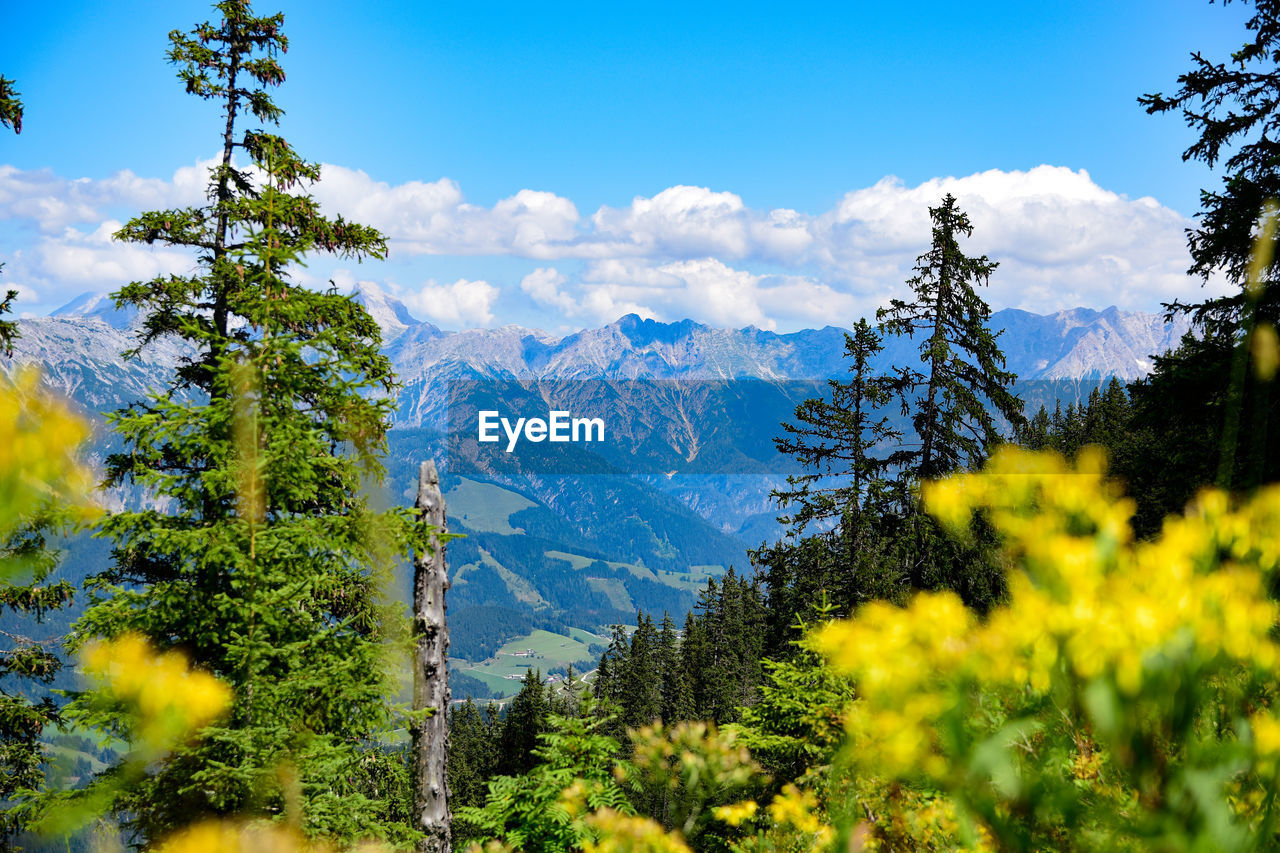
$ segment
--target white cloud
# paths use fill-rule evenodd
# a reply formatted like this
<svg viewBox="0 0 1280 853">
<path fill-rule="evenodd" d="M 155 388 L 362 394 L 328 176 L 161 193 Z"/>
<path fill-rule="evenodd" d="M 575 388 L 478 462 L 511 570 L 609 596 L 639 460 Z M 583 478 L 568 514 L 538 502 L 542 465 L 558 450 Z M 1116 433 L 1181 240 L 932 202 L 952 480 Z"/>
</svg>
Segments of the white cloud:
<svg viewBox="0 0 1280 853">
<path fill-rule="evenodd" d="M 824 325 L 830 322 L 852 321 L 869 307 L 847 293 L 841 293 L 826 284 L 804 276 L 759 275 L 727 265 L 712 257 L 648 266 L 634 261 L 595 263 L 584 272 L 580 289 L 582 301 L 597 320 L 616 320 L 618 307 L 626 305 L 640 315 L 680 319 L 688 316 L 712 325 L 735 327 L 753 326 L 773 330 L 781 323 L 787 326 Z"/>
<path fill-rule="evenodd" d="M 399 297 L 413 313 L 445 326 L 460 328 L 491 325 L 494 319 L 492 310 L 499 294 L 498 288 L 483 280 L 473 280 L 460 279 L 450 284 L 439 284 L 431 280 L 416 289 L 407 288 L 399 293 Z"/>
<path fill-rule="evenodd" d="M 572 296 L 561 290 L 561 286 L 567 282 L 567 278 L 554 268 L 539 268 L 522 278 L 520 286 L 521 290 L 528 294 L 539 305 L 557 309 L 569 317 L 579 312 L 579 307 Z"/>
<path fill-rule="evenodd" d="M 850 192 L 826 212 L 752 208 L 736 193 L 681 185 L 582 217 L 571 199 L 526 188 L 489 206 L 466 202 L 461 186 L 449 179 L 388 184 L 358 170 L 327 164 L 313 192 L 326 212 L 375 226 L 390 238 L 393 264 L 415 255 L 491 256 L 579 262 L 569 274 L 547 264 L 502 286 L 521 288 L 536 304 L 564 315 L 612 320 L 620 310 L 734 325 L 810 325 L 865 313 L 904 291 L 915 258 L 930 242 L 929 208 L 953 192 L 975 228 L 964 249 L 1000 262 L 985 296 L 992 306 L 1048 312 L 1081 305 L 1154 311 L 1160 302 L 1222 293 L 1221 281 L 1206 290 L 1186 275 L 1185 217 L 1149 198 L 1130 199 L 1097 185 L 1086 171 L 1050 166 L 933 179 L 911 187 L 892 177 Z M 209 160 L 179 169 L 169 179 L 145 178 L 124 170 L 104 179 L 63 179 L 46 170 L 27 171 L 0 165 L 0 218 L 34 227 L 41 236 L 32 240 L 13 228 L 0 252 L 12 262 L 4 278 L 51 302 L 94 285 L 111 290 L 122 282 L 190 268 L 186 254 L 158 247 L 116 246 L 105 239 L 112 215 L 202 201 Z M 423 313 L 448 323 L 492 321 L 499 280 L 483 261 L 476 261 L 474 286 L 427 284 Z M 300 275 L 300 281 L 325 280 L 324 269 Z"/>
<path fill-rule="evenodd" d="M 1189 224 L 1181 215 L 1150 198 L 1132 200 L 1097 186 L 1085 171 L 1042 165 L 1026 172 L 993 170 L 961 178 L 939 178 L 909 188 L 895 178 L 884 178 L 872 187 L 851 192 L 816 224 L 824 267 L 852 282 L 902 282 L 908 276 L 916 255 L 927 248 L 930 231 L 928 210 L 951 192 L 974 227 L 972 238 L 961 243 L 968 254 L 985 254 L 1000 263 L 986 297 L 992 305 L 1046 312 L 1083 304 L 1097 308 L 1111 305 L 1148 310 L 1177 295 L 1192 296 L 1200 283 L 1184 275 L 1189 263 L 1183 230 Z"/>
<path fill-rule="evenodd" d="M 54 234 L 69 226 L 100 222 L 107 215 L 106 211 L 121 207 L 137 210 L 153 209 L 198 203 L 204 196 L 205 175 L 213 160 L 178 169 L 170 180 L 140 177 L 126 169 L 100 180 L 82 178 L 70 180 L 55 175 L 47 169 L 23 171 L 8 165 L 0 165 L 0 218 L 27 221 L 45 234 Z"/>
<path fill-rule="evenodd" d="M 21 291 L 21 301 L 31 304 L 55 307 L 86 291 L 111 292 L 131 281 L 145 281 L 159 276 L 190 273 L 195 266 L 193 253 L 157 245 L 127 244 L 113 241 L 111 235 L 122 226 L 117 220 L 106 220 L 91 230 L 84 231 L 68 227 L 58 234 L 40 237 L 29 247 L 17 251 L 0 253 L 0 259 L 6 263 L 0 282 L 0 290 L 12 287 Z"/>
<path fill-rule="evenodd" d="M 539 258 L 558 257 L 564 252 L 562 246 L 577 235 L 578 212 L 571 201 L 550 193 L 524 189 L 488 208 L 465 203 L 459 186 L 447 177 L 431 183 L 415 181 L 395 186 L 372 180 L 365 172 L 326 164 L 322 170 L 322 181 L 312 190 L 326 211 L 379 228 L 392 240 L 392 249 L 421 254 L 509 254 Z"/>
</svg>

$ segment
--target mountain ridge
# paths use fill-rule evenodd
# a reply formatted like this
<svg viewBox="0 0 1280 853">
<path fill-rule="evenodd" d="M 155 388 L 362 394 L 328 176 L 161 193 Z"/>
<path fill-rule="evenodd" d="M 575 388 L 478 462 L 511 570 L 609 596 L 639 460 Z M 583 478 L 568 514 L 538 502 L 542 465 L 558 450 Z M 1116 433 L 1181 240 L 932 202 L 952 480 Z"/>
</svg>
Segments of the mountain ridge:
<svg viewBox="0 0 1280 853">
<path fill-rule="evenodd" d="M 825 379 L 845 373 L 844 330 L 835 326 L 781 333 L 755 328 L 725 329 L 686 319 L 667 323 L 627 313 L 612 323 L 559 335 L 517 325 L 448 331 L 415 317 L 402 301 L 369 283 L 360 283 L 350 296 L 368 309 L 384 333 L 384 349 L 403 383 L 396 427 L 423 426 L 447 395 L 448 383 L 463 379 L 762 379 L 772 381 Z M 170 371 L 183 352 L 176 341 L 158 341 L 127 362 L 119 354 L 135 346 L 136 310 L 119 310 L 100 294 L 86 293 L 46 317 L 22 319 L 13 362 L 40 364 L 53 387 L 99 412 L 166 388 Z M 1190 328 L 1184 317 L 1166 321 L 1161 315 L 1123 311 L 1113 306 L 1100 310 L 1081 307 L 1042 316 L 1015 308 L 992 312 L 990 323 L 1005 353 L 1008 367 L 1022 380 L 1140 378 L 1152 369 L 1151 356 L 1169 351 Z M 890 338 L 873 366 L 878 369 L 919 363 L 919 340 Z"/>
</svg>

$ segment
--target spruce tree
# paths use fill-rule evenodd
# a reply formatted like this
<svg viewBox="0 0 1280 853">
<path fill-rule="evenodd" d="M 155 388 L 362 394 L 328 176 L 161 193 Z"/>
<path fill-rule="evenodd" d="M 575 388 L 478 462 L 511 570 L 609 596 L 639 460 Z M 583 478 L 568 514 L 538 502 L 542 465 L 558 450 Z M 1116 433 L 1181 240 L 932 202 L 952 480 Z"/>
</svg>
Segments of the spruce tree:
<svg viewBox="0 0 1280 853">
<path fill-rule="evenodd" d="M 488 782 L 495 773 L 498 751 L 497 732 L 469 697 L 466 701 L 449 712 L 450 748 L 447 758 L 451 808 L 483 805 Z M 454 839 L 461 845 L 462 839 Z"/>
<path fill-rule="evenodd" d="M 718 584 L 711 578 L 699 597 L 696 613 L 687 620 L 681 649 L 694 717 L 719 724 L 737 721 L 741 708 L 755 703 L 763 676 L 765 606 L 758 581 L 739 576 L 732 566 Z"/>
<path fill-rule="evenodd" d="M 693 718 L 692 697 L 689 686 L 689 681 L 681 657 L 680 641 L 675 624 L 668 612 L 664 613 L 658 640 L 658 657 L 661 673 L 661 717 L 664 722 L 669 724 Z"/>
<path fill-rule="evenodd" d="M 958 208 L 956 198 L 948 193 L 938 207 L 931 207 L 932 241 L 930 249 L 918 257 L 914 276 L 907 282 L 915 293 L 912 302 L 896 299 L 876 314 L 884 330 L 894 335 L 922 336 L 920 350 L 924 371 L 913 373 L 912 387 L 919 394 L 913 405 L 913 424 L 920 447 L 907 453 L 916 478 L 934 479 L 968 467 L 980 466 L 991 448 L 1000 441 L 996 415 L 1018 426 L 1023 420 L 1021 400 L 1008 389 L 1017 377 L 1005 368 L 1005 358 L 988 326 L 990 310 L 975 288 L 987 284 L 997 265 L 985 256 L 968 257 L 959 249 L 958 237 L 971 237 L 973 229 L 968 216 Z"/>
<path fill-rule="evenodd" d="M 1168 314 L 1187 313 L 1197 328 L 1171 353 L 1154 359 L 1154 373 L 1133 387 L 1134 431 L 1145 441 L 1134 445 L 1131 485 L 1140 502 L 1136 522 L 1140 534 L 1157 531 L 1166 512 L 1180 511 L 1202 486 L 1212 482 L 1223 488 L 1251 488 L 1280 479 L 1280 396 L 1272 392 L 1273 377 L 1248 368 L 1257 341 L 1273 340 L 1280 323 L 1280 290 L 1274 241 L 1280 195 L 1280 1 L 1254 0 L 1243 45 L 1223 61 L 1193 52 L 1191 69 L 1177 78 L 1179 88 L 1171 94 L 1146 94 L 1138 99 L 1149 113 L 1178 113 L 1197 136 L 1181 157 L 1223 170 L 1221 189 L 1201 191 L 1197 225 L 1186 231 L 1192 263 L 1188 272 L 1206 282 L 1218 275 L 1233 287 L 1226 296 L 1166 304 Z"/>
<path fill-rule="evenodd" d="M 798 535 L 812 522 L 840 518 L 850 511 L 858 512 L 865 503 L 878 504 L 886 497 L 892 472 L 905 461 L 899 446 L 902 436 L 883 411 L 904 389 L 908 377 L 901 372 L 873 375 L 872 360 L 882 349 L 881 335 L 863 319 L 856 323 L 851 334 L 845 333 L 845 354 L 850 375 L 849 380 L 829 379 L 830 399 L 819 397 L 805 400 L 795 408 L 795 423 L 783 423 L 784 435 L 774 439 L 778 451 L 794 458 L 806 471 L 788 478 L 788 489 L 775 491 L 773 497 L 781 507 L 795 506 L 788 515 L 778 519 Z"/>
<path fill-rule="evenodd" d="M 592 695 L 603 704 L 620 706 L 623 693 L 623 679 L 627 669 L 630 652 L 630 641 L 624 625 L 612 625 L 609 644 L 602 653 L 596 669 L 596 677 L 592 686 Z"/>
<path fill-rule="evenodd" d="M 308 834 L 346 842 L 362 837 L 405 838 L 407 829 L 388 817 L 389 805 L 361 785 L 369 763 L 390 760 L 376 741 L 389 724 L 385 614 L 377 594 L 381 569 L 416 540 L 407 512 L 372 513 L 362 488 L 379 480 L 395 378 L 381 350 L 378 328 L 361 306 L 331 290 L 319 293 L 296 284 L 289 271 L 311 253 L 328 253 L 359 260 L 384 256 L 385 240 L 371 228 L 324 216 L 304 189 L 319 178 L 319 166 L 301 159 L 280 136 L 243 124 L 273 125 L 283 115 L 268 91 L 285 80 L 279 57 L 287 48 L 282 15 L 256 16 L 246 0 L 227 0 L 215 6 L 222 19 L 170 34 L 169 56 L 188 92 L 221 107 L 221 154 L 212 169 L 205 205 L 142 213 L 115 234 L 121 241 L 184 247 L 197 253 L 197 272 L 126 284 L 115 296 L 118 306 L 136 306 L 143 317 L 138 347 L 176 337 L 187 353 L 168 392 L 128 407 L 110 419 L 125 448 L 107 460 L 107 485 L 137 487 L 147 496 L 145 507 L 111 514 L 102 529 L 113 545 L 113 564 L 90 582 L 94 601 L 75 627 L 76 643 L 135 630 L 161 649 L 175 647 L 234 687 L 236 701 L 227 717 L 149 768 L 149 773 L 111 804 L 128 826 L 149 842 L 204 816 L 239 814 L 299 821 Z M 84 701 L 75 705 L 82 721 L 114 730 L 122 721 Z"/>
<path fill-rule="evenodd" d="M 624 727 L 637 728 L 651 723 L 660 716 L 662 708 L 662 684 L 660 652 L 658 646 L 659 637 L 651 616 L 642 612 L 637 612 L 637 630 L 632 634 L 630 649 L 620 681 L 621 719 Z"/>
<path fill-rule="evenodd" d="M 512 776 L 527 772 L 538 762 L 534 752 L 539 742 L 539 735 L 547 731 L 550 712 L 547 690 L 540 670 L 529 669 L 522 680 L 521 689 L 508 705 L 502 722 L 496 771 L 499 775 Z"/>
</svg>

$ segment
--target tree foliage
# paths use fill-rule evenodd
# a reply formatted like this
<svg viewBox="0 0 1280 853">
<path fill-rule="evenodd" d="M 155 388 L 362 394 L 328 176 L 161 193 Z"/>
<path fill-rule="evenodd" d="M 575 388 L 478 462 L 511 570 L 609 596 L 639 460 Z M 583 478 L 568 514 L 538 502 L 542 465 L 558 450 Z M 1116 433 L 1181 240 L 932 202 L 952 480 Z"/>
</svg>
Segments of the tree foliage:
<svg viewBox="0 0 1280 853">
<path fill-rule="evenodd" d="M 372 228 L 324 217 L 304 188 L 319 178 L 319 167 L 300 158 L 280 135 L 240 126 L 250 118 L 271 125 L 283 114 L 267 91 L 285 79 L 278 57 L 287 49 L 280 15 L 257 17 L 245 0 L 218 3 L 221 20 L 171 34 L 169 55 L 188 91 L 223 108 L 222 153 L 211 171 L 206 205 L 142 213 L 118 231 L 117 240 L 188 248 L 196 253 L 198 272 L 126 284 L 114 298 L 141 311 L 140 349 L 161 338 L 177 338 L 186 352 L 170 391 L 115 413 L 111 421 L 125 448 L 107 461 L 107 485 L 139 487 L 149 500 L 144 508 L 113 513 L 101 529 L 113 544 L 113 565 L 90 582 L 95 600 L 75 627 L 77 642 L 136 630 L 162 649 L 180 648 L 194 664 L 229 682 L 236 695 L 230 714 L 156 764 L 146 778 L 114 803 L 114 808 L 141 837 L 152 840 L 203 816 L 239 814 L 298 819 L 309 833 L 340 839 L 403 836 L 406 829 L 387 817 L 386 793 L 362 788 L 369 762 L 387 760 L 376 739 L 390 723 L 385 642 L 390 638 L 378 591 L 382 569 L 415 539 L 408 514 L 371 512 L 362 489 L 379 478 L 394 379 L 375 324 L 361 306 L 333 291 L 314 292 L 293 281 L 289 270 L 310 253 L 325 252 L 358 259 L 385 255 L 385 241 Z M 80 722 L 117 730 L 114 717 L 82 697 L 73 707 Z"/>
<path fill-rule="evenodd" d="M 1179 88 L 1173 94 L 1146 94 L 1138 99 L 1149 114 L 1176 112 L 1199 136 L 1183 153 L 1183 159 L 1200 161 L 1210 167 L 1224 167 L 1221 191 L 1202 190 L 1198 225 L 1186 231 L 1193 263 L 1189 272 L 1206 280 L 1219 270 L 1242 292 L 1192 305 L 1174 304 L 1174 308 L 1190 310 L 1201 323 L 1238 323 L 1245 306 L 1244 286 L 1251 270 L 1258 215 L 1268 200 L 1280 199 L 1280 27 L 1280 4 L 1274 0 L 1241 0 L 1247 6 L 1251 1 L 1255 11 L 1246 23 L 1247 40 L 1223 62 L 1192 53 L 1192 69 L 1178 77 Z M 1275 312 L 1278 301 L 1273 286 L 1276 266 L 1273 259 L 1265 270 L 1267 313 Z"/>
<path fill-rule="evenodd" d="M 1280 470 L 1280 403 L 1270 389 L 1275 354 L 1280 310 L 1273 236 L 1277 225 L 1276 201 L 1280 196 L 1280 2 L 1256 0 L 1243 45 L 1224 62 L 1193 52 L 1191 69 L 1178 77 L 1179 88 L 1171 94 L 1147 94 L 1138 99 L 1149 113 L 1177 113 L 1198 135 L 1182 156 L 1223 170 L 1221 190 L 1202 190 L 1197 224 L 1186 232 L 1192 261 L 1189 273 L 1205 280 L 1218 273 L 1238 289 L 1222 297 L 1167 305 L 1168 312 L 1187 312 L 1197 326 L 1198 336 L 1184 338 L 1177 350 L 1156 360 L 1155 372 L 1133 390 L 1135 426 L 1148 435 L 1133 463 L 1134 489 L 1157 496 L 1157 511 L 1139 520 L 1140 528 L 1153 532 L 1163 512 L 1177 510 L 1203 484 L 1250 489 L 1275 478 Z"/>
<path fill-rule="evenodd" d="M 14 87 L 16 81 L 0 76 L 0 125 L 11 129 L 17 134 L 21 134 L 24 106 L 20 98 L 20 94 Z"/>
<path fill-rule="evenodd" d="M 67 582 L 49 580 L 60 559 L 49 538 L 77 529 L 93 516 L 90 474 L 77 454 L 89 435 L 88 425 L 73 415 L 42 386 L 34 370 L 24 370 L 0 379 L 0 611 L 21 617 L 26 633 L 6 619 L 12 630 L 1 631 L 4 646 L 0 650 L 0 802 L 7 806 L 0 814 L 0 848 L 24 826 L 26 820 L 9 806 L 43 786 L 48 758 L 43 742 L 51 725 L 61 722 L 59 708 L 45 692 L 62 666 L 53 638 L 26 635 L 41 630 L 46 613 L 69 605 L 75 589 Z"/>
<path fill-rule="evenodd" d="M 519 775 L 503 775 L 490 780 L 484 806 L 458 808 L 454 815 L 464 835 L 481 839 L 499 839 L 514 849 L 537 853 L 579 850 L 598 833 L 587 819 L 589 812 L 605 809 L 626 814 L 633 812 L 612 771 L 619 742 L 600 731 L 609 723 L 609 717 L 595 714 L 589 702 L 584 714 L 577 717 L 552 716 L 547 730 L 538 734 L 539 747 L 532 752 L 533 764 Z"/>
<path fill-rule="evenodd" d="M 912 380 L 906 370 L 875 376 L 871 360 L 883 349 L 881 334 L 863 319 L 855 323 L 852 334 L 845 333 L 845 355 L 850 376 L 847 380 L 829 379 L 830 398 L 810 398 L 795 407 L 795 423 L 783 423 L 784 434 L 774 440 L 779 452 L 793 457 L 806 471 L 788 478 L 788 489 L 772 493 L 780 507 L 791 509 L 781 520 L 800 536 L 810 523 L 842 518 L 848 511 L 859 512 L 865 505 L 873 512 L 883 509 L 890 496 L 888 485 L 910 457 L 901 447 L 902 432 L 892 426 L 886 411 L 898 399 Z"/>
<path fill-rule="evenodd" d="M 912 302 L 895 299 L 877 314 L 886 333 L 922 337 L 920 352 L 925 371 L 911 373 L 911 388 L 919 394 L 912 407 L 912 421 L 920 446 L 909 451 L 908 462 L 917 478 L 930 479 L 980 464 L 1000 439 L 996 419 L 998 415 L 1015 424 L 1022 421 L 1021 401 L 1007 389 L 1016 377 L 1005 369 L 1005 359 L 988 325 L 991 310 L 975 289 L 986 284 L 997 265 L 985 256 L 967 257 L 960 249 L 957 238 L 971 236 L 973 228 L 967 215 L 958 208 L 956 198 L 948 193 L 939 206 L 929 208 L 933 239 L 930 249 L 916 260 L 915 275 L 907 281 L 916 296 Z"/>
</svg>

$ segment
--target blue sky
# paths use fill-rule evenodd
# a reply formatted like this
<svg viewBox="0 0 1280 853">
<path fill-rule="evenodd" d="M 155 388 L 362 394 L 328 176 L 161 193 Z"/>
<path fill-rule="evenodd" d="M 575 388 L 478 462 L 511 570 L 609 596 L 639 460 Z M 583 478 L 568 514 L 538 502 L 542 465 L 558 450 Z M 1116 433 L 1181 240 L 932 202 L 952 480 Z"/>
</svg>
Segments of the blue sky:
<svg viewBox="0 0 1280 853">
<path fill-rule="evenodd" d="M 875 4 L 495 4 L 345 3 L 308 1 L 256 6 L 286 12 L 288 81 L 276 97 L 287 112 L 280 131 L 306 156 L 329 165 L 318 195 L 329 209 L 370 219 L 393 238 L 390 262 L 357 267 L 315 259 L 304 274 L 317 283 L 366 281 L 402 296 L 415 313 L 446 326 L 522 324 L 557 330 L 607 322 L 628 309 L 670 319 L 787 329 L 856 319 L 901 290 L 912 261 L 928 240 L 926 207 L 951 190 L 975 220 L 974 248 L 1003 262 L 989 291 L 991 304 L 1046 312 L 1080 304 L 1154 310 L 1162 300 L 1198 295 L 1199 284 L 1180 275 L 1187 265 L 1181 232 L 1213 174 L 1179 156 L 1193 137 L 1177 117 L 1147 116 L 1135 101 L 1140 93 L 1172 90 L 1193 49 L 1221 59 L 1242 42 L 1248 7 L 1184 0 Z M 26 311 L 45 312 L 83 290 L 111 290 L 125 279 L 183 267 L 180 256 L 109 245 L 110 226 L 148 205 L 198 201 L 198 168 L 217 148 L 218 115 L 212 106 L 185 95 L 163 59 L 167 33 L 212 16 L 207 4 L 178 2 L 6 4 L 0 39 L 0 73 L 17 80 L 29 109 L 22 135 L 0 137 L 0 257 L 8 261 L 4 283 L 21 288 Z"/>
</svg>

